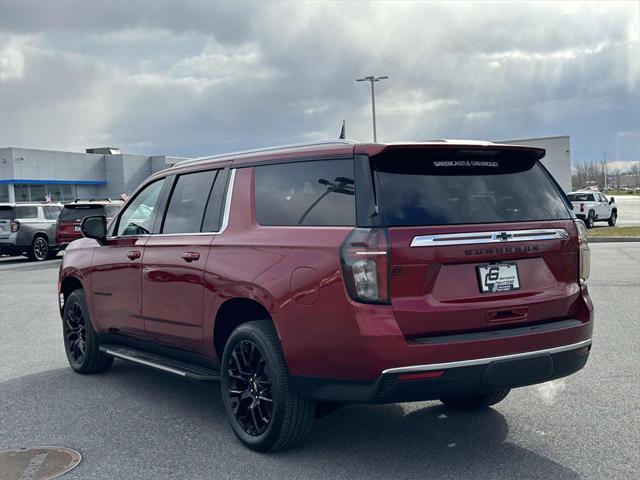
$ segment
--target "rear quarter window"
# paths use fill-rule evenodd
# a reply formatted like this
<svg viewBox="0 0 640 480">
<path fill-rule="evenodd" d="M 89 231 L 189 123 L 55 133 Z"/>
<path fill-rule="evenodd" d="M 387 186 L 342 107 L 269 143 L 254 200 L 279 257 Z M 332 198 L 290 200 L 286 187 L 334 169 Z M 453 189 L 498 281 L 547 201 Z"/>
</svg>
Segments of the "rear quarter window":
<svg viewBox="0 0 640 480">
<path fill-rule="evenodd" d="M 325 160 L 287 163 L 254 167 L 255 171 L 255 202 L 257 224 L 268 226 L 355 226 L 355 191 L 353 158 L 343 160 Z"/>
<path fill-rule="evenodd" d="M 15 218 L 20 219 L 36 219 L 39 217 L 38 212 L 38 206 L 15 206 Z"/>
</svg>

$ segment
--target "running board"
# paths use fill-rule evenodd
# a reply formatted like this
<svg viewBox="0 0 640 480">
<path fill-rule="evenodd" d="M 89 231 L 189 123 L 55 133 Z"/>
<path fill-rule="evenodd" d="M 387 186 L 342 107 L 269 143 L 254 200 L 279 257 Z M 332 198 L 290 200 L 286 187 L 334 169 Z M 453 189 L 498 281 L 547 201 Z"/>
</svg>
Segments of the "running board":
<svg viewBox="0 0 640 480">
<path fill-rule="evenodd" d="M 104 344 L 99 347 L 101 352 L 123 360 L 129 361 L 167 372 L 187 378 L 204 381 L 216 381 L 220 380 L 220 372 L 201 366 L 172 359 L 151 353 L 123 346 L 110 344 Z"/>
</svg>

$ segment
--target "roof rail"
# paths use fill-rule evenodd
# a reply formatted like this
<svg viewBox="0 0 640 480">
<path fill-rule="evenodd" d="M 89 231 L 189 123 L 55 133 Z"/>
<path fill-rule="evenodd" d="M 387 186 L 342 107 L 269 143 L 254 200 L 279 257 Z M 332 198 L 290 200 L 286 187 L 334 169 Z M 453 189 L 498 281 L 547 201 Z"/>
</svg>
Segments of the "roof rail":
<svg viewBox="0 0 640 480">
<path fill-rule="evenodd" d="M 343 145 L 353 145 L 358 143 L 352 140 L 341 139 L 339 140 L 334 140 L 310 142 L 305 143 L 289 144 L 277 146 L 264 147 L 240 151 L 231 152 L 210 156 L 205 156 L 181 161 L 173 165 L 174 167 L 197 161 L 201 161 L 210 160 L 247 154 L 284 150 L 298 148 L 318 146 Z"/>
</svg>

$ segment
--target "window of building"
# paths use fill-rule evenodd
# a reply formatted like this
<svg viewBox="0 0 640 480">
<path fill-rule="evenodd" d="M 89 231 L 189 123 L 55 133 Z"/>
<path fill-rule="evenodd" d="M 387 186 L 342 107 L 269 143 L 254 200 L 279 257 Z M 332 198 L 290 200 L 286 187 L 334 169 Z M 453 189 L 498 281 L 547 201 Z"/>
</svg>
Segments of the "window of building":
<svg viewBox="0 0 640 480">
<path fill-rule="evenodd" d="M 257 221 L 260 225 L 271 226 L 355 226 L 355 210 L 354 165 L 351 159 L 299 162 L 255 167 L 255 204 Z"/>
<path fill-rule="evenodd" d="M 162 233 L 193 233 L 201 231 L 205 207 L 209 198 L 217 172 L 216 170 L 180 175 L 178 178 L 170 198 L 162 230 Z"/>
<path fill-rule="evenodd" d="M 29 189 L 29 185 L 16 184 L 14 185 L 15 201 L 18 202 L 27 202 L 31 200 Z"/>
<path fill-rule="evenodd" d="M 9 185 L 4 184 L 0 184 L 0 202 L 9 202 Z"/>
<path fill-rule="evenodd" d="M 40 184 L 14 184 L 15 202 L 45 201 L 48 194 L 52 202 L 69 202 L 76 199 L 76 185 Z M 0 188 L 0 199 L 2 193 Z"/>
</svg>

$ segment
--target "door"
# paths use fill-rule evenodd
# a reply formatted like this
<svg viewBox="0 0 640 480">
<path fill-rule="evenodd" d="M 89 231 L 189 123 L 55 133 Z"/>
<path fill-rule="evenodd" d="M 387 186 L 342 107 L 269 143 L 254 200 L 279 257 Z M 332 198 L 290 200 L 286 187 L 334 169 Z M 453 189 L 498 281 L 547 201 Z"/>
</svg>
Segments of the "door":
<svg viewBox="0 0 640 480">
<path fill-rule="evenodd" d="M 165 179 L 160 179 L 148 185 L 137 194 L 121 213 L 114 228 L 113 236 L 108 238 L 106 244 L 95 249 L 92 271 L 92 286 L 95 321 L 101 331 L 140 337 L 144 337 L 144 322 L 141 315 L 141 272 L 143 249 L 154 224 Z"/>
<path fill-rule="evenodd" d="M 203 352 L 203 327 L 204 267 L 218 224 L 212 220 L 219 213 L 224 185 L 223 176 L 217 169 L 179 175 L 176 179 L 169 197 L 165 214 L 158 234 L 150 237 L 144 249 L 142 280 L 142 310 L 145 322 L 146 335 L 154 341 L 169 346 L 199 353 Z"/>
<path fill-rule="evenodd" d="M 609 203 L 604 195 L 598 192 L 597 197 L 599 202 L 598 204 L 599 206 L 598 217 L 600 220 L 604 219 L 608 219 L 611 215 L 611 207 Z"/>
</svg>

